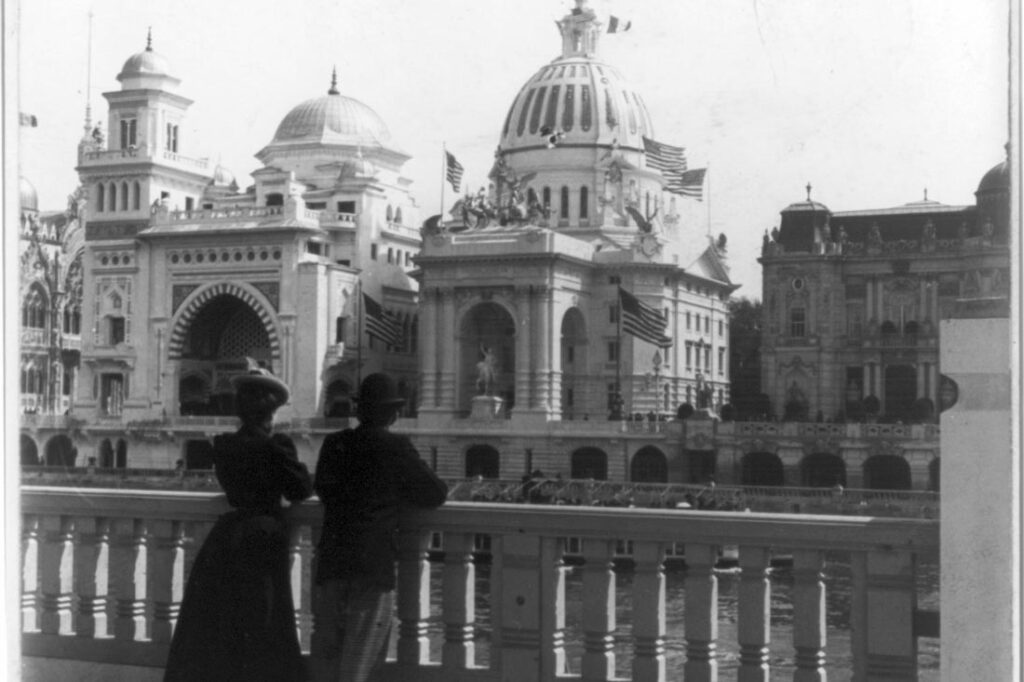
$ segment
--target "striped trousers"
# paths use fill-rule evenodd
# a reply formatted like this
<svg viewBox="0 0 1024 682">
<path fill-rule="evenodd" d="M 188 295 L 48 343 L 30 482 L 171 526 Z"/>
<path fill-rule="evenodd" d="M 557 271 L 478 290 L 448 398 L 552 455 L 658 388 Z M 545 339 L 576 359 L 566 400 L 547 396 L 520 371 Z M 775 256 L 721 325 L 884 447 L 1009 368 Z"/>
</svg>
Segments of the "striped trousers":
<svg viewBox="0 0 1024 682">
<path fill-rule="evenodd" d="M 385 660 L 392 622 L 395 597 L 394 591 L 384 591 L 363 580 L 355 579 L 327 580 L 318 586 L 314 607 L 318 646 L 314 647 L 311 658 L 316 682 L 366 682 L 375 669 Z"/>
</svg>

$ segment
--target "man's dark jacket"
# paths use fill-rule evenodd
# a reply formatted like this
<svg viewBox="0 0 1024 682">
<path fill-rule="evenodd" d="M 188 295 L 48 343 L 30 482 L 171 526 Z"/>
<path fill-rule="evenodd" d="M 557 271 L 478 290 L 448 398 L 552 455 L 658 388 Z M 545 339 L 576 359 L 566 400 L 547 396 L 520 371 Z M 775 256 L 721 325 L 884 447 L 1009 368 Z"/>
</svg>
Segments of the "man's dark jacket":
<svg viewBox="0 0 1024 682">
<path fill-rule="evenodd" d="M 399 516 L 402 509 L 411 507 L 432 508 L 442 505 L 446 498 L 448 488 L 421 459 L 407 437 L 389 432 L 385 427 L 361 426 L 328 435 L 321 448 L 315 474 L 315 490 L 324 506 L 323 530 L 317 549 L 317 583 L 335 579 L 360 578 L 383 590 L 394 589 Z"/>
</svg>

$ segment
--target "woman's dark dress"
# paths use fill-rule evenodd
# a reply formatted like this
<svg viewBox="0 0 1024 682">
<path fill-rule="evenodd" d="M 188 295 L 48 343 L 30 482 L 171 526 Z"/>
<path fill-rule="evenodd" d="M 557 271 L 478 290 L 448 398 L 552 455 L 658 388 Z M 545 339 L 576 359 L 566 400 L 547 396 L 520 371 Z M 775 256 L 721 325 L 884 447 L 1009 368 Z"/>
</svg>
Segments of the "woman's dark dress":
<svg viewBox="0 0 1024 682">
<path fill-rule="evenodd" d="M 165 682 L 260 682 L 299 682 L 308 679 L 297 636 L 289 573 L 288 530 L 282 516 L 280 499 L 301 500 L 311 495 L 312 481 L 306 466 L 298 461 L 293 441 L 283 434 L 269 435 L 254 427 L 244 426 L 236 433 L 215 437 L 213 452 L 217 478 L 234 510 L 221 516 L 204 542 L 191 571 L 171 646 L 165 673 Z"/>
</svg>

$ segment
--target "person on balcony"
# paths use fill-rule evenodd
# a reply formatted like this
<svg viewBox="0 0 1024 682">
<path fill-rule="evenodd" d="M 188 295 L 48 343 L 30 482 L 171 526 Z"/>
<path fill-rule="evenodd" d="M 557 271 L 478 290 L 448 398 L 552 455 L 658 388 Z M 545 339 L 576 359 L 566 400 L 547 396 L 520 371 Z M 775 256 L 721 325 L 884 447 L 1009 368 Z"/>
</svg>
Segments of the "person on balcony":
<svg viewBox="0 0 1024 682">
<path fill-rule="evenodd" d="M 281 381 L 251 360 L 249 372 L 234 378 L 237 412 L 242 422 L 238 432 L 214 437 L 213 454 L 216 476 L 233 510 L 220 517 L 204 542 L 190 574 L 170 649 L 164 682 L 305 682 L 309 677 L 296 634 L 294 601 L 290 586 L 288 532 L 283 516 L 282 498 L 296 502 L 312 495 L 312 480 L 307 467 L 298 460 L 294 444 L 286 434 L 272 434 L 272 414 L 289 400 L 289 388 Z"/>
<path fill-rule="evenodd" d="M 395 382 L 384 373 L 374 373 L 364 378 L 355 401 L 359 427 L 329 434 L 322 444 L 316 469 L 315 489 L 324 507 L 322 534 L 317 548 L 315 619 L 317 626 L 312 645 L 314 670 L 317 681 L 364 682 L 385 657 L 393 614 L 399 514 L 404 508 L 436 508 L 445 502 L 448 488 L 421 459 L 408 438 L 388 431 L 405 401 L 399 396 Z"/>
</svg>

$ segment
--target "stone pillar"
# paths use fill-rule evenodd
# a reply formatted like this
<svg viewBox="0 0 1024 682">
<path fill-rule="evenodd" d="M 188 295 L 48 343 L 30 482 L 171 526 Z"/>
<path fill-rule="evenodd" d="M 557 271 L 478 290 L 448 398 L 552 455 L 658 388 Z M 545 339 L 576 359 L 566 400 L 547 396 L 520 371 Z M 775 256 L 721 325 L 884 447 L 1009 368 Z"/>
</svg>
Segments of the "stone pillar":
<svg viewBox="0 0 1024 682">
<path fill-rule="evenodd" d="M 550 349 L 551 345 L 550 332 L 551 299 L 552 293 L 550 288 L 545 285 L 535 287 L 534 314 L 533 318 L 534 324 L 533 348 L 535 356 L 534 373 L 536 383 L 534 389 L 534 398 L 531 406 L 538 411 L 546 414 L 550 413 L 551 395 L 550 377 L 551 369 Z"/>
<path fill-rule="evenodd" d="M 555 305 L 553 291 L 548 300 L 548 344 L 549 374 L 550 378 L 549 385 L 549 400 L 547 414 L 549 419 L 556 418 L 560 419 L 562 411 L 562 359 L 561 336 L 561 320 L 558 314 L 560 308 Z"/>
<path fill-rule="evenodd" d="M 438 369 L 437 352 L 439 338 L 448 338 L 448 335 L 442 336 L 438 326 L 437 304 L 438 298 L 433 290 L 426 288 L 420 293 L 421 309 L 421 322 L 420 327 L 423 331 L 420 338 L 421 348 L 421 402 L 420 409 L 429 409 L 437 406 L 437 373 Z"/>
<path fill-rule="evenodd" d="M 941 504 L 941 631 L 946 638 L 956 638 L 956 646 L 942 646 L 941 662 L 942 680 L 1012 680 L 1017 670 L 1014 658 L 1020 644 L 1014 627 L 1019 586 L 1016 568 L 1020 550 L 1018 524 L 1021 512 L 1019 493 L 1020 471 L 1013 441 L 1016 425 L 1011 401 L 1020 388 L 1013 383 L 1014 359 L 1011 350 L 1014 330 L 1005 301 L 1001 311 L 986 309 L 993 299 L 959 302 L 957 314 L 939 325 L 942 372 L 958 385 L 958 401 L 941 415 L 941 480 L 946 492 Z"/>
<path fill-rule="evenodd" d="M 440 347 L 440 368 L 438 376 L 437 395 L 437 403 L 439 407 L 447 411 L 455 412 L 456 407 L 455 403 L 456 395 L 456 370 L 455 366 L 456 354 L 463 350 L 458 342 L 448 345 L 443 343 Z M 443 335 L 439 334 L 440 339 L 450 338 L 455 330 L 455 308 L 454 291 L 450 289 L 437 291 L 437 301 L 440 307 L 440 325 L 439 330 Z"/>
<path fill-rule="evenodd" d="M 531 286 L 520 286 L 515 289 L 515 303 L 517 311 L 515 349 L 515 403 L 513 407 L 513 412 L 520 413 L 529 409 L 532 401 L 531 391 L 532 367 L 534 360 L 531 346 L 532 328 L 532 305 Z"/>
</svg>

